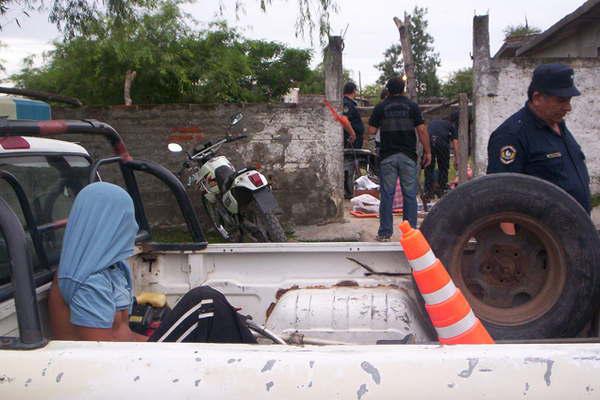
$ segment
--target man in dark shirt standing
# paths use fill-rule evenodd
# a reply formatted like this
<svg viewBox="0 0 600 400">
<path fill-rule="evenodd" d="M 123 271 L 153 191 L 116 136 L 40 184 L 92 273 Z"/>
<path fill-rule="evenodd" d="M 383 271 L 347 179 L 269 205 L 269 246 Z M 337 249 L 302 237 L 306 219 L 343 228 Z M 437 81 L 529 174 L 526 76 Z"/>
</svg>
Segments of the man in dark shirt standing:
<svg viewBox="0 0 600 400">
<path fill-rule="evenodd" d="M 455 113 L 453 113 L 446 119 L 434 119 L 427 125 L 432 153 L 432 161 L 425 171 L 425 190 L 427 197 L 433 197 L 434 191 L 441 197 L 448 188 L 448 175 L 450 155 L 450 144 L 454 151 L 454 165 L 457 166 L 458 148 L 458 135 L 455 117 Z M 436 163 L 438 170 L 438 186 L 437 190 L 434 189 Z"/>
<path fill-rule="evenodd" d="M 535 69 L 528 91 L 528 100 L 524 107 L 510 117 L 493 132 L 488 143 L 488 162 L 487 173 L 514 172 L 535 176 L 555 184 L 563 189 L 577 200 L 588 213 L 592 210 L 589 186 L 590 182 L 583 152 L 566 125 L 564 118 L 567 113 L 571 111 L 571 97 L 581 95 L 573 83 L 574 73 L 570 67 L 557 63 L 540 65 Z"/>
<path fill-rule="evenodd" d="M 347 116 L 354 132 L 348 132 L 344 129 L 344 148 L 353 148 L 358 149 L 362 148 L 363 144 L 364 125 L 360 116 L 358 109 L 356 108 L 357 104 L 354 99 L 355 99 L 357 92 L 356 84 L 352 82 L 349 82 L 344 85 L 343 92 L 343 115 Z"/>
<path fill-rule="evenodd" d="M 417 180 L 418 173 L 416 140 L 415 129 L 424 148 L 422 167 L 427 167 L 431 161 L 431 153 L 428 134 L 418 105 L 404 96 L 404 81 L 400 78 L 393 78 L 388 81 L 386 87 L 390 95 L 375 107 L 369 121 L 368 134 L 375 134 L 379 128 L 381 141 L 380 158 L 380 225 L 377 238 L 380 241 L 388 241 L 393 233 L 393 223 L 392 204 L 398 177 L 402 186 L 403 204 L 403 219 L 408 220 L 412 227 L 416 227 L 417 219 L 417 202 L 416 198 L 418 185 Z"/>
</svg>

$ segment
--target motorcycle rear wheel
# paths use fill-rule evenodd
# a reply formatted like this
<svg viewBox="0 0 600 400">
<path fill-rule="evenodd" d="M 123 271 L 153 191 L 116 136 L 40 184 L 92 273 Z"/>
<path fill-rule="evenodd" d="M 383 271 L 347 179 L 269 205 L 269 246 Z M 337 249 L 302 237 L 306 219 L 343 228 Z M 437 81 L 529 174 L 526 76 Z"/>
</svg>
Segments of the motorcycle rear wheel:
<svg viewBox="0 0 600 400">
<path fill-rule="evenodd" d="M 271 212 L 264 213 L 259 208 L 255 201 L 251 201 L 241 212 L 241 220 L 242 240 L 245 242 L 287 242 L 287 237 L 276 215 Z"/>
</svg>

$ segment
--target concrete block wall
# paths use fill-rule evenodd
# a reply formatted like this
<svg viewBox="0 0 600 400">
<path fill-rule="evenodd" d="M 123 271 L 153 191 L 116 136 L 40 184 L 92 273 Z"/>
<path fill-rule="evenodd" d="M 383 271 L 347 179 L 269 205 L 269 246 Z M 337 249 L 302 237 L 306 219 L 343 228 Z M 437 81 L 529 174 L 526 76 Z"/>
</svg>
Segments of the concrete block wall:
<svg viewBox="0 0 600 400">
<path fill-rule="evenodd" d="M 151 160 L 159 163 L 174 171 L 178 170 L 185 158 L 182 154 L 174 154 L 167 151 L 168 138 L 171 134 L 179 132 L 198 131 L 207 140 L 223 137 L 226 133 L 230 116 L 239 111 L 244 113 L 244 120 L 231 133 L 237 136 L 243 129 L 249 138 L 222 146 L 220 154 L 227 156 L 238 169 L 244 166 L 256 166 L 266 175 L 272 184 L 275 195 L 283 211 L 281 218 L 285 226 L 312 224 L 341 218 L 343 209 L 343 167 L 342 156 L 343 142 L 340 128 L 323 105 L 322 98 L 313 97 L 298 104 L 258 104 L 241 106 L 233 105 L 210 106 L 187 104 L 165 105 L 145 105 L 102 107 L 89 107 L 77 109 L 59 108 L 53 110 L 55 119 L 76 119 L 85 118 L 96 119 L 109 123 L 121 134 L 133 158 Z M 168 227 L 180 225 L 182 221 L 174 199 L 157 179 L 137 173 L 138 181 L 151 225 Z M 92 140 L 78 135 L 74 139 L 81 141 L 95 159 L 112 156 L 108 145 L 101 139 Z M 198 190 L 190 189 L 190 194 L 200 217 L 206 223 Z M 119 183 L 117 168 L 106 167 L 102 171 L 107 180 Z M 193 142 L 181 143 L 188 149 L 192 148 Z"/>
<path fill-rule="evenodd" d="M 490 135 L 504 120 L 524 105 L 527 99 L 527 91 L 533 71 L 537 65 L 549 62 L 562 62 L 571 66 L 575 71 L 575 83 L 583 95 L 572 99 L 573 110 L 566 118 L 567 125 L 577 140 L 586 156 L 587 164 L 591 178 L 591 188 L 593 193 L 600 193 L 600 123 L 600 59 L 596 58 L 574 59 L 537 59 L 516 58 L 510 59 L 490 60 L 489 69 L 485 69 L 482 76 L 475 77 L 481 83 L 475 94 L 475 127 L 476 131 L 475 156 L 478 172 L 484 175 L 487 163 L 487 144 Z"/>
</svg>

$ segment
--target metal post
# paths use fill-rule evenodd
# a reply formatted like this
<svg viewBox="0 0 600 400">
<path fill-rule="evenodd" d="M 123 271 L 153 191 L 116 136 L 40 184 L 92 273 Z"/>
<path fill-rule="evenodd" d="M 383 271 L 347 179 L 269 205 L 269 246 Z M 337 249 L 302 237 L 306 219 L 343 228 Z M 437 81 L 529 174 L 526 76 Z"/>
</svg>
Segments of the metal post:
<svg viewBox="0 0 600 400">
<path fill-rule="evenodd" d="M 43 346 L 46 342 L 42 334 L 41 325 L 38 309 L 37 299 L 33 277 L 33 269 L 27 248 L 26 235 L 18 218 L 4 199 L 0 198 L 0 228 L 7 246 L 9 263 L 12 280 L 15 289 L 14 296 L 19 332 L 19 342 L 13 346 L 17 348 L 35 348 Z"/>
</svg>

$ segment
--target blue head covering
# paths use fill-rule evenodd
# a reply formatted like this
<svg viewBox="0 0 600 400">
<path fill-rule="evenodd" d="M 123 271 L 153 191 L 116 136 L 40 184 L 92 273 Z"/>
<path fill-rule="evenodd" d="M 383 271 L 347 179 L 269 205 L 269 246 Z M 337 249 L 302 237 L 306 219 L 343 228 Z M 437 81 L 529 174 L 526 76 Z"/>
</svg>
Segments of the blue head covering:
<svg viewBox="0 0 600 400">
<path fill-rule="evenodd" d="M 78 193 L 69 215 L 62 248 L 58 273 L 60 292 L 68 305 L 76 289 L 82 283 L 91 275 L 100 272 L 114 264 L 127 271 L 128 280 L 131 280 L 129 267 L 125 261 L 132 254 L 138 226 L 136 222 L 133 201 L 127 192 L 118 186 L 109 183 L 99 182 L 87 186 Z"/>
</svg>

